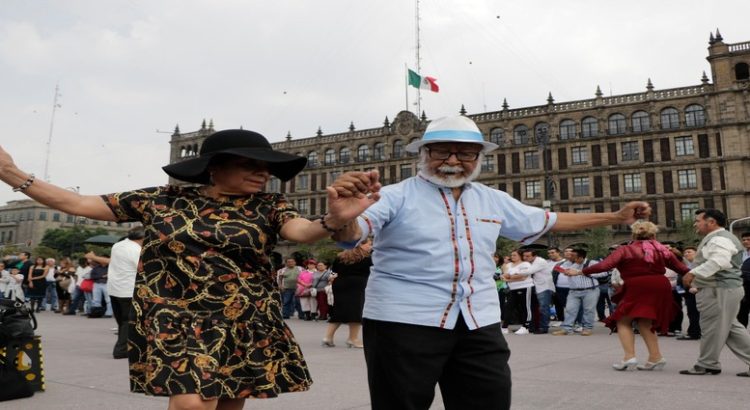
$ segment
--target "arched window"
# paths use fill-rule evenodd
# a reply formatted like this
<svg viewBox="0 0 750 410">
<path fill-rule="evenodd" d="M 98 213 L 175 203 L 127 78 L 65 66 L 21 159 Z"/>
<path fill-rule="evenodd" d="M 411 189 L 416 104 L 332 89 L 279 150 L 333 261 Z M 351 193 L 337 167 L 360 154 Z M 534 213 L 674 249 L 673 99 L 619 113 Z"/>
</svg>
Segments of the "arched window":
<svg viewBox="0 0 750 410">
<path fill-rule="evenodd" d="M 343 164 L 345 164 L 349 162 L 350 161 L 351 151 L 348 147 L 344 147 L 340 149 L 339 154 L 339 162 Z"/>
<path fill-rule="evenodd" d="M 549 132 L 549 124 L 545 123 L 539 123 L 535 125 L 534 132 L 534 136 L 537 142 L 540 143 L 544 141 L 548 142 L 550 137 Z"/>
<path fill-rule="evenodd" d="M 637 111 L 632 114 L 631 121 L 631 125 L 633 132 L 646 132 L 650 130 L 650 117 L 648 113 L 644 111 Z"/>
<path fill-rule="evenodd" d="M 403 156 L 404 152 L 404 144 L 402 140 L 398 139 L 393 142 L 393 149 L 392 154 L 393 158 L 400 158 Z"/>
<path fill-rule="evenodd" d="M 504 142 L 504 131 L 503 129 L 498 127 L 499 128 L 493 128 L 490 132 L 490 142 L 494 143 L 500 146 L 502 146 Z"/>
<path fill-rule="evenodd" d="M 324 164 L 327 165 L 332 165 L 335 163 L 336 157 L 335 150 L 330 148 L 325 151 L 324 156 Z"/>
<path fill-rule="evenodd" d="M 559 126 L 560 138 L 562 140 L 566 140 L 575 138 L 577 131 L 576 122 L 567 118 L 566 120 L 561 121 Z"/>
<path fill-rule="evenodd" d="M 374 144 L 373 155 L 373 159 L 377 161 L 383 160 L 385 157 L 385 144 L 382 142 L 377 142 L 379 143 Z"/>
<path fill-rule="evenodd" d="M 743 62 L 742 62 L 735 64 L 735 77 L 737 81 L 741 81 L 750 80 L 750 68 L 748 64 Z"/>
<path fill-rule="evenodd" d="M 514 136 L 514 144 L 518 145 L 525 144 L 529 143 L 528 127 L 525 125 L 519 125 L 514 128 L 513 134 Z"/>
<path fill-rule="evenodd" d="M 674 129 L 679 127 L 679 114 L 677 109 L 671 107 L 661 110 L 661 129 Z"/>
<path fill-rule="evenodd" d="M 357 149 L 357 161 L 360 162 L 364 162 L 369 161 L 369 148 L 367 145 L 363 144 L 364 145 L 360 145 Z"/>
<path fill-rule="evenodd" d="M 585 117 L 582 122 L 582 138 L 589 138 L 598 136 L 598 122 L 596 118 L 592 117 Z"/>
<path fill-rule="evenodd" d="M 413 142 L 420 140 L 420 137 L 414 137 L 410 139 L 409 143 L 411 144 Z M 408 156 L 414 156 L 417 154 L 415 153 L 407 153 Z"/>
<path fill-rule="evenodd" d="M 609 135 L 620 135 L 625 133 L 626 129 L 626 118 L 623 114 L 617 113 L 609 116 L 608 123 L 608 131 Z"/>
<path fill-rule="evenodd" d="M 180 153 L 179 155 L 181 158 L 186 156 L 187 155 L 187 151 L 185 147 L 184 146 L 180 148 Z"/>
<path fill-rule="evenodd" d="M 318 164 L 318 156 L 316 151 L 312 151 L 308 153 L 307 158 L 308 161 L 307 164 L 308 167 L 316 167 Z"/>
<path fill-rule="evenodd" d="M 693 104 L 686 107 L 685 112 L 685 120 L 686 126 L 691 127 L 699 127 L 705 125 L 705 112 L 703 106 L 697 104 Z"/>
</svg>

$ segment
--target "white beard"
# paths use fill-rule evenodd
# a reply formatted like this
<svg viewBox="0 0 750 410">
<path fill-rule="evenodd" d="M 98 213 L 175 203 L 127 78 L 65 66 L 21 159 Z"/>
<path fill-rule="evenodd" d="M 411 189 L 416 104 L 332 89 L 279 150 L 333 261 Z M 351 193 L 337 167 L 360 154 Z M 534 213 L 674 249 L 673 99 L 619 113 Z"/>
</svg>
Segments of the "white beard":
<svg viewBox="0 0 750 410">
<path fill-rule="evenodd" d="M 469 176 L 463 176 L 464 170 L 462 166 L 456 166 L 442 165 L 436 169 L 443 175 L 438 175 L 428 167 L 429 158 L 426 150 L 420 150 L 420 159 L 417 165 L 421 176 L 427 180 L 439 186 L 450 188 L 458 188 L 476 179 L 479 175 L 481 171 L 480 165 L 484 156 L 481 152 L 477 160 L 477 165 Z"/>
</svg>

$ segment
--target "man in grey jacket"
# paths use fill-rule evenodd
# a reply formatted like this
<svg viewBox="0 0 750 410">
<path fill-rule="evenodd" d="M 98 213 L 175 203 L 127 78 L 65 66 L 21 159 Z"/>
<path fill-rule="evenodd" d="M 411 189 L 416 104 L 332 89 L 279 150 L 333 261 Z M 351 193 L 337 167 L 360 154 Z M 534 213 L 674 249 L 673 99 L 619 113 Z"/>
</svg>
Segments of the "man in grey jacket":
<svg viewBox="0 0 750 410">
<path fill-rule="evenodd" d="M 699 245 L 695 259 L 695 266 L 682 278 L 686 288 L 692 286 L 698 289 L 696 296 L 697 307 L 700 313 L 700 325 L 702 333 L 699 357 L 692 368 L 680 371 L 680 374 L 693 375 L 719 374 L 721 370 L 719 356 L 725 345 L 750 368 L 750 335 L 737 319 L 737 315 L 744 292 L 740 269 L 742 261 L 742 244 L 732 233 L 724 229 L 726 217 L 721 211 L 714 209 L 697 209 L 694 225 L 698 233 L 705 236 Z M 746 371 L 736 374 L 742 377 L 750 377 L 750 372 Z"/>
</svg>

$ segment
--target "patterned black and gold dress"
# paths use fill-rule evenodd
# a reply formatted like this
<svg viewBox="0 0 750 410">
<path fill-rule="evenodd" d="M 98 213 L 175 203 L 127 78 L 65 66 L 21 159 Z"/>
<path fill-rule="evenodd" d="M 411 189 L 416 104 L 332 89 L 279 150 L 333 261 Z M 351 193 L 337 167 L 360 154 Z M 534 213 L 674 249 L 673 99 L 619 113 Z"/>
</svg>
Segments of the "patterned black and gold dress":
<svg viewBox="0 0 750 410">
<path fill-rule="evenodd" d="M 299 346 L 282 318 L 281 301 L 269 255 L 276 243 L 282 224 L 300 215 L 281 194 L 264 193 L 215 199 L 201 195 L 198 188 L 164 186 L 101 196 L 120 222 L 141 221 L 146 231 L 133 298 L 134 314 L 128 330 L 130 381 L 131 391 L 160 396 L 195 393 L 206 399 L 256 397 L 275 397 L 280 393 L 307 390 L 312 382 Z"/>
</svg>

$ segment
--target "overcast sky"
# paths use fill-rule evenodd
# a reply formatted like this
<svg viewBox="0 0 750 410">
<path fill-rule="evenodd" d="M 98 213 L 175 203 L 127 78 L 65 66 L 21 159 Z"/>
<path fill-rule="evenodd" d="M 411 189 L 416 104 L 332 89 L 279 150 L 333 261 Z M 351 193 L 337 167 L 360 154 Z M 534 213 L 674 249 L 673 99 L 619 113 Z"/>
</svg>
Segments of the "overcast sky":
<svg viewBox="0 0 750 410">
<path fill-rule="evenodd" d="M 170 134 L 178 123 L 182 132 L 197 131 L 203 119 L 213 120 L 217 130 L 242 126 L 262 133 L 271 141 L 281 141 L 288 131 L 295 138 L 311 137 L 320 126 L 325 134 L 344 132 L 352 121 L 357 129 L 377 127 L 405 108 L 405 64 L 415 69 L 415 9 L 413 0 L 273 0 L 146 0 L 74 1 L 2 0 L 0 15 L 0 142 L 23 170 L 43 177 L 56 83 L 60 88 L 49 157 L 50 182 L 93 194 L 164 184 L 167 179 L 160 167 L 168 162 Z M 469 113 L 499 110 L 504 97 L 512 108 L 545 104 L 550 91 L 557 102 L 592 98 L 598 84 L 606 95 L 642 92 L 649 76 L 657 90 L 699 84 L 702 70 L 710 74 L 706 50 L 709 33 L 718 27 L 727 43 L 750 41 L 750 0 L 699 1 L 681 0 L 641 1 L 526 1 L 422 0 L 421 5 L 422 73 L 437 78 L 440 93 L 423 93 L 423 109 L 429 118 L 456 114 L 463 103 Z M 0 188 L 0 204 L 25 197 Z"/>
</svg>

